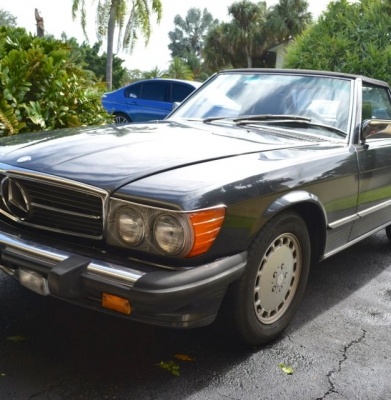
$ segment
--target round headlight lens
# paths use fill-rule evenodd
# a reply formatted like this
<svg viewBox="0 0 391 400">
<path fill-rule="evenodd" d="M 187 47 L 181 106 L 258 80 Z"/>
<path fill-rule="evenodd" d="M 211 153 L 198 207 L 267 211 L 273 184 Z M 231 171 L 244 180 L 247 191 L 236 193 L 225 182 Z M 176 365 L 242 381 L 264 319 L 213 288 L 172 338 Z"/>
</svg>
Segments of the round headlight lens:
<svg viewBox="0 0 391 400">
<path fill-rule="evenodd" d="M 185 228 L 182 222 L 176 217 L 172 215 L 165 214 L 158 217 L 155 222 L 154 227 L 154 235 L 156 242 L 160 248 L 162 250 L 166 253 L 171 255 L 175 255 L 181 252 L 185 245 L 186 238 L 185 237 Z"/>
<path fill-rule="evenodd" d="M 121 239 L 129 245 L 134 246 L 140 243 L 144 237 L 145 232 L 145 228 L 143 219 L 140 213 L 136 209 L 126 207 L 120 210 L 118 214 L 117 221 L 118 231 Z"/>
</svg>

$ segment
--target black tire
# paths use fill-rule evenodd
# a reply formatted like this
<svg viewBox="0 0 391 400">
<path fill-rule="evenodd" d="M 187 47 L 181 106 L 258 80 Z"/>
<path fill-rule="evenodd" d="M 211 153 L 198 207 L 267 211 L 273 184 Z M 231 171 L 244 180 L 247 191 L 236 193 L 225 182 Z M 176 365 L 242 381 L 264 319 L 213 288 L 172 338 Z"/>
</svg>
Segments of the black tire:
<svg viewBox="0 0 391 400">
<path fill-rule="evenodd" d="M 121 113 L 115 113 L 114 116 L 114 120 L 115 124 L 124 124 L 132 122 L 130 118 L 125 114 Z"/>
<path fill-rule="evenodd" d="M 275 339 L 284 330 L 294 317 L 304 293 L 308 276 L 311 256 L 309 235 L 305 223 L 296 212 L 286 211 L 272 218 L 264 227 L 249 248 L 248 261 L 246 268 L 242 276 L 229 287 L 224 311 L 231 321 L 232 327 L 240 336 L 242 340 L 251 345 L 259 345 Z"/>
</svg>

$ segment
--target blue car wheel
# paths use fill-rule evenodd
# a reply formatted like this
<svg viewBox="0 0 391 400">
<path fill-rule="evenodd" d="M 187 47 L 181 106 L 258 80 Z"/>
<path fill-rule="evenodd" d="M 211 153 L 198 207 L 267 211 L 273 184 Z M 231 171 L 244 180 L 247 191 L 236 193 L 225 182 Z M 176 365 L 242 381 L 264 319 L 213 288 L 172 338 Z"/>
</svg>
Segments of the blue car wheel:
<svg viewBox="0 0 391 400">
<path fill-rule="evenodd" d="M 114 115 L 115 119 L 114 117 L 115 124 L 123 124 L 127 123 L 132 122 L 130 118 L 125 114 L 121 113 L 117 113 L 115 114 Z"/>
</svg>

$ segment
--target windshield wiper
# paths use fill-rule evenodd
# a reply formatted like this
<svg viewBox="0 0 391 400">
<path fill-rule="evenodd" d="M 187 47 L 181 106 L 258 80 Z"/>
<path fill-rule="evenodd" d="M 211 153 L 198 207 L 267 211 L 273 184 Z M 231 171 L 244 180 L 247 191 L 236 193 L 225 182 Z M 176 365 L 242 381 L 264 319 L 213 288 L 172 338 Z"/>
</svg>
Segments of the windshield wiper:
<svg viewBox="0 0 391 400">
<path fill-rule="evenodd" d="M 258 121 L 261 122 L 266 121 L 269 123 L 275 122 L 279 124 L 302 124 L 306 125 L 310 127 L 317 127 L 321 128 L 326 129 L 335 133 L 341 137 L 346 137 L 346 132 L 340 129 L 330 125 L 325 124 L 313 123 L 311 122 L 311 118 L 293 115 L 277 115 L 270 114 L 266 115 L 261 115 L 245 116 L 238 118 L 232 120 L 238 125 L 244 125 L 253 123 Z"/>
<path fill-rule="evenodd" d="M 238 118 L 226 117 L 209 117 L 202 120 L 205 123 L 207 123 L 219 120 L 229 119 L 238 124 L 239 126 L 242 121 L 245 124 L 254 121 L 276 120 L 303 121 L 309 122 L 312 120 L 307 117 L 303 117 L 295 115 L 286 115 L 264 114 L 259 115 L 253 115 L 243 116 Z"/>
<path fill-rule="evenodd" d="M 237 125 L 244 125 L 251 124 L 257 122 L 262 122 L 267 121 L 268 123 L 289 124 L 300 124 L 305 125 L 309 127 L 316 127 L 325 129 L 331 131 L 341 137 L 345 138 L 347 134 L 342 130 L 331 125 L 315 123 L 311 122 L 311 118 L 307 117 L 303 117 L 298 115 L 290 115 L 268 114 L 262 114 L 258 115 L 252 115 L 244 116 L 236 118 L 228 117 L 211 117 L 201 120 L 205 123 L 221 120 L 230 120 Z"/>
<path fill-rule="evenodd" d="M 207 123 L 219 120 L 227 119 L 231 119 L 233 117 L 210 117 L 203 119 L 202 122 Z"/>
<path fill-rule="evenodd" d="M 234 117 L 233 122 L 241 124 L 241 122 L 246 123 L 247 120 L 250 123 L 254 121 L 266 121 L 274 120 L 278 121 L 282 120 L 287 121 L 292 121 L 311 122 L 311 118 L 299 116 L 297 115 L 290 115 L 268 114 L 259 114 L 261 115 L 256 115 L 244 116 L 239 118 L 235 118 Z"/>
</svg>

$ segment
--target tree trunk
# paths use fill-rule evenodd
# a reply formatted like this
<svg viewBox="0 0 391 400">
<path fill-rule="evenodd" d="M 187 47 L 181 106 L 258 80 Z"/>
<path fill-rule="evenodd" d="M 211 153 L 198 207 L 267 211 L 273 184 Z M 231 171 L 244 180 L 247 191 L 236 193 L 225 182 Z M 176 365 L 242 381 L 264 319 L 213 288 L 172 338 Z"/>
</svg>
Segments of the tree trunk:
<svg viewBox="0 0 391 400">
<path fill-rule="evenodd" d="M 44 37 L 44 22 L 43 18 L 39 15 L 39 12 L 37 8 L 35 8 L 35 17 L 37 24 L 37 36 L 40 37 Z"/>
<path fill-rule="evenodd" d="M 246 48 L 247 65 L 247 68 L 252 68 L 252 59 L 251 50 L 250 52 L 249 48 Z"/>
<path fill-rule="evenodd" d="M 247 66 L 248 68 L 252 68 L 252 59 L 251 55 L 247 55 Z"/>
<path fill-rule="evenodd" d="M 114 34 L 115 29 L 116 17 L 116 12 L 118 5 L 118 0 L 112 0 L 111 5 L 110 12 L 110 16 L 108 24 L 107 41 L 107 48 L 106 71 L 106 75 L 107 89 L 112 90 L 112 76 L 113 56 Z"/>
</svg>

